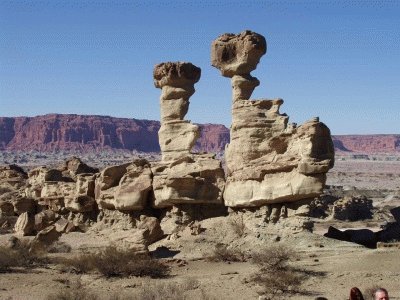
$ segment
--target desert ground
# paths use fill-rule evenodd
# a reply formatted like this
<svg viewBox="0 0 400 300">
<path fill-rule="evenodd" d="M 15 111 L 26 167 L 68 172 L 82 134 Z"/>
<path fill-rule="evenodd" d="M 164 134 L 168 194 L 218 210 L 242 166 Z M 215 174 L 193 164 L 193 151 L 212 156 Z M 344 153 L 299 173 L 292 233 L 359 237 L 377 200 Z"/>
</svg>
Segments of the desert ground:
<svg viewBox="0 0 400 300">
<path fill-rule="evenodd" d="M 286 223 L 263 225 L 255 218 L 249 218 L 246 210 L 228 211 L 227 215 L 205 218 L 180 228 L 149 245 L 150 253 L 170 268 L 170 273 L 161 279 L 129 276 L 106 277 L 95 271 L 81 274 L 75 270 L 67 269 L 50 258 L 62 257 L 72 259 L 83 252 L 95 252 L 121 238 L 133 236 L 135 231 L 128 226 L 129 216 L 122 214 L 103 219 L 83 232 L 72 232 L 62 235 L 51 253 L 46 254 L 50 259 L 49 263 L 28 268 L 17 267 L 0 274 L 0 299 L 59 299 L 63 293 L 66 299 L 300 299 L 348 299 L 350 289 L 355 286 L 364 291 L 375 286 L 388 288 L 390 299 L 400 299 L 400 288 L 398 284 L 400 273 L 399 247 L 370 249 L 358 244 L 329 238 L 323 236 L 331 225 L 341 230 L 366 228 L 377 232 L 386 222 L 394 222 L 389 209 L 400 205 L 400 162 L 397 157 L 381 155 L 371 159 L 357 159 L 337 156 L 335 166 L 327 175 L 327 188 L 324 195 L 336 195 L 338 199 L 347 196 L 364 196 L 372 201 L 371 218 L 352 221 L 335 219 L 331 212 L 331 207 L 326 207 L 326 215 L 314 215 L 309 218 L 314 224 L 312 232 L 305 230 L 286 230 Z M 300 285 L 290 291 L 278 291 L 274 296 L 263 294 L 263 287 L 253 279 L 260 267 L 253 261 L 256 254 L 280 245 L 291 250 L 290 270 L 303 276 Z M 242 255 L 241 259 L 231 259 L 221 260 L 216 253 L 216 245 L 224 245 Z M 118 152 L 117 159 L 109 156 L 96 165 L 132 159 L 132 154 L 124 156 Z M 9 231 L 0 235 L 0 245 L 6 245 L 14 234 Z M 80 298 L 70 295 L 79 290 Z M 8 163 L 13 163 L 14 159 L 7 157 Z M 43 164 L 43 157 L 39 157 L 39 164 Z M 171 226 L 167 220 L 163 226 Z M 387 244 L 397 245 L 394 240 Z M 34 237 L 23 237 L 28 240 Z"/>
</svg>

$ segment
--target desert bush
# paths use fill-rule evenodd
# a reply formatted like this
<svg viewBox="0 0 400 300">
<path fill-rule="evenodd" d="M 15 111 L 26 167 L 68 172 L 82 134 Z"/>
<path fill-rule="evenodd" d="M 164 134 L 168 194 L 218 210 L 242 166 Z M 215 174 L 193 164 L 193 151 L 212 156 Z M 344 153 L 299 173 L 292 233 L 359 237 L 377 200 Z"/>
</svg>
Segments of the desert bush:
<svg viewBox="0 0 400 300">
<path fill-rule="evenodd" d="M 289 270 L 280 270 L 273 272 L 258 272 L 252 277 L 252 281 L 257 284 L 262 288 L 262 293 L 274 296 L 274 300 L 280 293 L 282 294 L 294 292 L 298 292 L 301 284 L 303 280 L 303 276 L 293 270 L 287 269 Z"/>
<path fill-rule="evenodd" d="M 132 276 L 158 278 L 166 277 L 170 271 L 169 267 L 158 260 L 150 257 L 144 254 L 138 254 L 129 250 L 121 250 L 114 246 L 110 246 L 97 253 L 83 253 L 73 258 L 68 259 L 64 259 L 59 262 L 79 273 L 88 273 L 92 271 L 96 271 L 107 277 L 120 276 Z"/>
<path fill-rule="evenodd" d="M 193 285 L 194 281 L 187 282 L 187 279 L 181 283 L 173 282 L 175 283 L 158 283 L 156 284 L 143 286 L 138 293 L 136 298 L 131 299 L 150 300 L 188 300 L 192 299 L 205 300 L 213 300 L 213 298 L 207 294 L 204 290 L 199 288 L 199 283 L 195 280 L 197 283 Z M 192 290 L 197 290 L 195 294 L 190 294 L 190 291 L 194 291 Z"/>
<path fill-rule="evenodd" d="M 283 270 L 288 268 L 288 262 L 297 260 L 297 255 L 292 248 L 282 245 L 273 245 L 252 254 L 252 262 L 258 265 L 261 270 L 269 270 L 274 271 L 279 270 Z"/>
<path fill-rule="evenodd" d="M 288 293 L 297 292 L 300 290 L 300 286 L 305 277 L 301 271 L 297 270 L 289 265 L 289 262 L 297 259 L 297 256 L 293 249 L 282 245 L 276 245 L 263 249 L 263 250 L 252 255 L 252 262 L 258 265 L 259 270 L 250 280 L 260 286 L 263 294 L 270 295 L 275 299 Z"/>
<path fill-rule="evenodd" d="M 228 246 L 224 244 L 217 244 L 214 249 L 210 256 L 208 258 L 209 261 L 218 262 L 241 262 L 246 261 L 247 256 L 243 252 L 238 249 L 234 249 L 228 248 Z"/>
<path fill-rule="evenodd" d="M 99 299 L 98 295 L 90 291 L 81 284 L 80 281 L 78 281 L 73 283 L 70 287 L 65 287 L 61 289 L 57 292 L 53 294 L 48 295 L 46 299 L 49 300 L 95 300 Z"/>
<path fill-rule="evenodd" d="M 46 257 L 41 253 L 36 251 L 32 251 L 30 247 L 30 243 L 24 241 L 20 241 L 12 248 L 7 247 L 3 246 L 0 246 L 0 272 L 9 272 L 12 268 L 19 267 L 25 267 L 25 268 L 37 266 L 47 263 Z"/>
<path fill-rule="evenodd" d="M 243 217 L 243 215 L 238 215 L 234 216 L 231 216 L 228 221 L 228 223 L 232 229 L 235 234 L 239 237 L 243 237 L 244 236 L 246 232 L 246 228 L 245 223 Z"/>
</svg>

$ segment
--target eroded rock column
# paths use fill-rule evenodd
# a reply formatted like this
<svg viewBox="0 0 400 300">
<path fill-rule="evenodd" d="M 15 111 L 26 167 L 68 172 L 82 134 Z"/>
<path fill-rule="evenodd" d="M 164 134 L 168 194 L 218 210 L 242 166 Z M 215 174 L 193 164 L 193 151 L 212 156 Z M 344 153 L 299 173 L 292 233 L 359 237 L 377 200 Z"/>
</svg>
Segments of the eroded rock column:
<svg viewBox="0 0 400 300">
<path fill-rule="evenodd" d="M 161 113 L 161 127 L 159 131 L 159 141 L 162 153 L 162 161 L 171 161 L 189 154 L 196 141 L 199 136 L 199 130 L 198 126 L 190 123 L 190 121 L 184 119 L 189 107 L 189 98 L 195 93 L 194 84 L 200 79 L 201 69 L 190 63 L 180 62 L 174 63 L 169 62 L 156 65 L 154 69 L 154 83 L 156 87 L 162 89 L 160 101 Z"/>
<path fill-rule="evenodd" d="M 199 204 L 222 204 L 222 195 L 224 184 L 224 173 L 220 161 L 214 159 L 214 154 L 192 154 L 191 150 L 199 136 L 199 127 L 184 119 L 189 107 L 189 98 L 194 92 L 194 84 L 200 79 L 201 69 L 190 63 L 180 62 L 168 62 L 156 65 L 153 72 L 155 86 L 162 89 L 160 102 L 161 110 L 161 127 L 159 131 L 159 141 L 162 154 L 162 161 L 150 164 L 153 175 L 154 207 L 166 207 L 184 203 Z"/>
<path fill-rule="evenodd" d="M 282 99 L 266 100 L 249 100 L 255 87 L 259 85 L 257 78 L 251 76 L 250 72 L 254 70 L 267 49 L 265 38 L 259 34 L 249 31 L 245 31 L 237 35 L 231 34 L 222 35 L 212 42 L 211 53 L 212 65 L 220 70 L 222 75 L 231 79 L 233 93 L 232 102 L 232 121 L 230 133 L 230 142 L 226 147 L 225 155 L 227 168 L 227 176 L 224 194 L 225 205 L 235 207 L 258 206 L 271 203 L 285 203 L 316 196 L 322 192 L 326 179 L 325 173 L 333 166 L 334 152 L 329 129 L 315 117 L 298 128 L 295 124 L 288 124 L 288 115 L 279 113 L 279 108 L 284 103 Z"/>
</svg>

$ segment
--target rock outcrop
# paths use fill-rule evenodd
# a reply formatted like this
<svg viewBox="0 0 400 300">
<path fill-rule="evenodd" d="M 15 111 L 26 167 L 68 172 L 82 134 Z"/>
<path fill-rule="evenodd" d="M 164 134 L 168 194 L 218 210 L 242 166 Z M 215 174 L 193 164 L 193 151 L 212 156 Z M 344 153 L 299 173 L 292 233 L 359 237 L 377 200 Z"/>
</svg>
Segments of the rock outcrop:
<svg viewBox="0 0 400 300">
<path fill-rule="evenodd" d="M 267 48 L 265 38 L 259 34 L 249 31 L 245 31 L 238 35 L 225 34 L 216 39 L 212 44 L 211 58 L 213 66 L 219 69 L 223 76 L 231 78 L 233 92 L 231 138 L 225 152 L 227 175 L 224 197 L 226 206 L 237 207 L 259 206 L 270 203 L 290 202 L 313 197 L 321 194 L 326 180 L 326 172 L 333 166 L 334 154 L 333 145 L 328 127 L 315 118 L 298 127 L 294 124 L 288 124 L 288 115 L 279 113 L 279 108 L 283 103 L 283 99 L 267 100 L 253 100 L 249 99 L 255 87 L 259 85 L 258 79 L 250 75 L 251 71 L 255 69 L 262 55 L 266 53 Z"/>
<path fill-rule="evenodd" d="M 221 203 L 224 183 L 224 173 L 220 161 L 214 159 L 214 155 L 202 154 L 192 154 L 191 150 L 199 136 L 199 127 L 184 119 L 189 107 L 189 97 L 195 92 L 194 85 L 199 79 L 201 72 L 199 68 L 190 63 L 178 62 L 168 62 L 156 65 L 154 69 L 154 82 L 156 87 L 162 89 L 160 102 L 161 108 L 161 127 L 159 133 L 159 140 L 163 160 L 152 164 L 154 200 L 153 206 L 157 208 L 171 206 L 175 204 L 190 203 L 196 204 L 205 203 L 209 204 Z"/>
<path fill-rule="evenodd" d="M 129 164 L 125 164 L 117 166 L 108 167 L 102 171 L 96 180 L 95 195 L 97 202 L 101 208 L 112 209 L 117 209 L 123 211 L 139 210 L 144 209 L 147 203 L 152 186 L 152 175 L 149 163 L 143 159 L 138 159 Z"/>
</svg>

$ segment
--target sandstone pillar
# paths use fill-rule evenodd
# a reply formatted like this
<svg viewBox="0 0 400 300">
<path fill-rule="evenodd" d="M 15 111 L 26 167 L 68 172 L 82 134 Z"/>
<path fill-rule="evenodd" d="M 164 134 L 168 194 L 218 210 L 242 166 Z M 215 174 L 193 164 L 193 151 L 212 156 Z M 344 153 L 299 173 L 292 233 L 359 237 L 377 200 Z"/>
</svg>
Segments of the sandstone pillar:
<svg viewBox="0 0 400 300">
<path fill-rule="evenodd" d="M 162 89 L 160 102 L 161 110 L 161 127 L 159 131 L 159 141 L 162 154 L 162 161 L 152 163 L 151 168 L 153 175 L 154 207 L 161 208 L 185 203 L 198 204 L 221 204 L 224 184 L 224 173 L 220 161 L 216 160 L 213 154 L 192 154 L 191 150 L 199 135 L 199 127 L 184 119 L 189 107 L 189 98 L 194 92 L 194 84 L 200 79 L 201 69 L 190 63 L 180 62 L 169 62 L 156 65 L 153 72 L 155 86 Z"/>
<path fill-rule="evenodd" d="M 279 108 L 284 103 L 282 99 L 266 100 L 249 100 L 255 87 L 259 86 L 259 81 L 250 75 L 251 71 L 255 70 L 262 56 L 266 53 L 267 45 L 264 37 L 251 31 L 245 31 L 237 35 L 231 34 L 222 35 L 212 42 L 211 53 L 212 65 L 220 70 L 222 75 L 231 79 L 233 93 L 232 102 L 232 122 L 230 132 L 230 143 L 226 146 L 225 155 L 227 170 L 227 175 L 224 197 L 226 206 L 238 207 L 257 206 L 272 203 L 284 203 L 316 196 L 322 192 L 326 179 L 325 173 L 333 166 L 334 152 L 329 129 L 315 117 L 298 128 L 295 124 L 288 124 L 288 115 L 279 113 Z"/>
<path fill-rule="evenodd" d="M 195 92 L 194 85 L 200 78 L 201 70 L 197 67 L 190 63 L 179 62 L 175 63 L 168 62 L 156 65 L 153 73 L 155 87 L 163 89 L 160 100 L 161 114 L 161 127 L 159 131 L 159 140 L 163 161 L 171 161 L 189 154 L 196 141 L 199 136 L 199 130 L 198 126 L 190 123 L 190 121 L 184 119 L 189 107 L 189 98 Z"/>
</svg>

